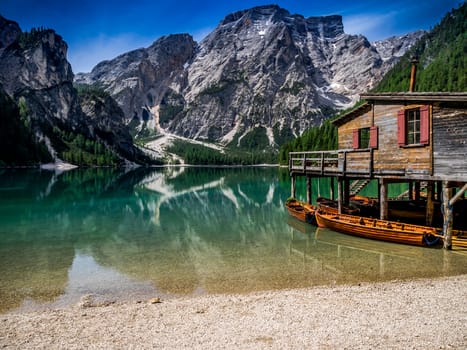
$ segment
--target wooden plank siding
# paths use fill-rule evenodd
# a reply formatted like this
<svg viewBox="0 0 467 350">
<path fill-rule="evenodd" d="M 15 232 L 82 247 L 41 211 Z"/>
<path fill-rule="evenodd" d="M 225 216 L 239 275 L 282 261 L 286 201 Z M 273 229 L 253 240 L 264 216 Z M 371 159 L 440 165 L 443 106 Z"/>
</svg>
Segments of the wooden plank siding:
<svg viewBox="0 0 467 350">
<path fill-rule="evenodd" d="M 461 181 L 467 179 L 467 118 L 466 111 L 453 108 L 445 108 L 433 107 L 433 160 L 434 168 L 433 175 L 440 178 Z"/>
<path fill-rule="evenodd" d="M 373 171 L 375 175 L 416 176 L 421 175 L 425 177 L 431 175 L 432 171 L 431 150 L 431 146 L 403 147 L 398 145 L 397 112 L 403 107 L 399 104 L 392 105 L 374 105 L 374 123 L 378 128 L 378 148 L 375 149 L 373 155 Z M 349 121 L 338 128 L 338 145 L 339 149 L 345 149 L 352 148 L 353 142 L 353 131 L 360 128 L 371 128 L 373 117 L 373 111 L 371 110 Z M 355 162 L 348 165 L 359 167 Z M 362 155 L 356 155 L 357 162 Z M 415 105 L 409 107 L 420 107 Z"/>
<path fill-rule="evenodd" d="M 332 122 L 338 129 L 338 150 L 317 152 L 293 152 L 289 154 L 289 170 L 296 175 L 327 175 L 352 178 L 360 176 L 368 178 L 385 178 L 397 181 L 447 181 L 455 183 L 466 183 L 467 176 L 467 92 L 457 93 L 439 93 L 435 92 L 419 93 L 399 93 L 365 94 L 361 96 L 366 102 Z M 419 109 L 419 114 L 410 111 L 411 128 L 405 129 L 409 113 L 400 111 Z M 419 117 L 419 128 L 415 124 Z M 359 129 L 366 129 L 359 133 Z"/>
</svg>

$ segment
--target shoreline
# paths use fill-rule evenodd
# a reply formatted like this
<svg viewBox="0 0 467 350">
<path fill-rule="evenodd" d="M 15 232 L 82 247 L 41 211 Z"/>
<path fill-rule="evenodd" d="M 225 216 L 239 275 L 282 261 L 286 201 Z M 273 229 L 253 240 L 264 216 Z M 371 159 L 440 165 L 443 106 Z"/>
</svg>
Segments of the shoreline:
<svg viewBox="0 0 467 350">
<path fill-rule="evenodd" d="M 229 295 L 207 295 L 161 300 L 146 300 L 142 302 L 96 303 L 82 298 L 80 303 L 67 308 L 42 311 L 11 312 L 0 315 L 0 348 L 39 348 L 56 349 L 97 348 L 101 349 L 130 348 L 206 349 L 213 348 L 270 349 L 325 349 L 346 348 L 369 349 L 463 349 L 467 347 L 467 303 L 467 274 L 458 276 L 370 283 L 366 282 L 356 285 L 321 286 L 308 288 Z"/>
</svg>

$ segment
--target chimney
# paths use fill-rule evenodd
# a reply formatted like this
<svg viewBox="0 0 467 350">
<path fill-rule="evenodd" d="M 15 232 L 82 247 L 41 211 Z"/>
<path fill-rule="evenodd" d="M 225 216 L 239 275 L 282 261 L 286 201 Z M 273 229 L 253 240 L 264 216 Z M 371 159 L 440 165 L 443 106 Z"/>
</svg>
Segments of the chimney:
<svg viewBox="0 0 467 350">
<path fill-rule="evenodd" d="M 411 65 L 412 63 L 411 70 L 410 85 L 409 92 L 414 92 L 415 88 L 416 76 L 417 65 L 418 61 L 417 56 L 413 56 L 411 60 Z"/>
</svg>

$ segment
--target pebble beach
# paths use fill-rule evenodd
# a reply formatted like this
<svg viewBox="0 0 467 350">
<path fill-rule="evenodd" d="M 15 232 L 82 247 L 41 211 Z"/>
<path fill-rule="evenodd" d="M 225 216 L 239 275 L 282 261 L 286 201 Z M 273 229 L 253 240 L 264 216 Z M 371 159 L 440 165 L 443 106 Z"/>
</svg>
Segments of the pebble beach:
<svg viewBox="0 0 467 350">
<path fill-rule="evenodd" d="M 0 347 L 7 349 L 257 349 L 467 349 L 467 274 L 453 277 L 316 287 L 302 289 L 258 292 L 249 294 L 227 295 L 209 295 L 163 300 L 156 296 L 152 299 L 120 303 L 109 300 L 99 300 L 92 295 L 84 296 L 78 304 L 66 308 L 37 311 L 14 311 L 0 315 Z"/>
</svg>

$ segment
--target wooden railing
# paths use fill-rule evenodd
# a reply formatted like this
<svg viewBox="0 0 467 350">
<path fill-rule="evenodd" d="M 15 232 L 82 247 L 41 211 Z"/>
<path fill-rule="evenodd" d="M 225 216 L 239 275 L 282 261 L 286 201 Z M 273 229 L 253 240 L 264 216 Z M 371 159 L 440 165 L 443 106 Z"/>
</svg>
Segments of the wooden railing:
<svg viewBox="0 0 467 350">
<path fill-rule="evenodd" d="M 323 175 L 336 175 L 349 176 L 356 175 L 371 176 L 373 172 L 373 149 L 370 148 L 366 149 L 349 149 L 326 151 L 289 152 L 289 172 L 300 174 Z"/>
</svg>

